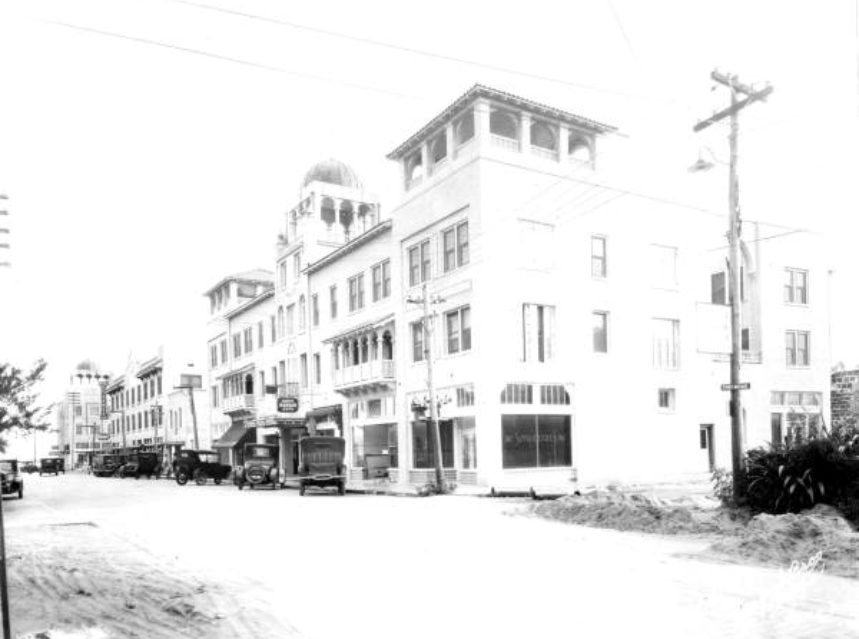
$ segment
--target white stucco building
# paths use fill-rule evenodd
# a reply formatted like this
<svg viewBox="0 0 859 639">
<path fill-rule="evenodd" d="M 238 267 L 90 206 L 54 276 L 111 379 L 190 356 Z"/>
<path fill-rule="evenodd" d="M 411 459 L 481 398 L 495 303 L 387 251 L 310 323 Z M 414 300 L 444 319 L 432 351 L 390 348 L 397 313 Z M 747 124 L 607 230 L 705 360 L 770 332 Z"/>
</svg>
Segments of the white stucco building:
<svg viewBox="0 0 859 639">
<path fill-rule="evenodd" d="M 63 395 L 54 405 L 54 415 L 57 438 L 56 454 L 64 458 L 67 470 L 90 463 L 93 452 L 99 450 L 101 445 L 101 436 L 105 423 L 103 393 L 109 377 L 90 360 L 84 360 L 76 367 L 75 371 L 69 378 L 69 382 Z"/>
</svg>

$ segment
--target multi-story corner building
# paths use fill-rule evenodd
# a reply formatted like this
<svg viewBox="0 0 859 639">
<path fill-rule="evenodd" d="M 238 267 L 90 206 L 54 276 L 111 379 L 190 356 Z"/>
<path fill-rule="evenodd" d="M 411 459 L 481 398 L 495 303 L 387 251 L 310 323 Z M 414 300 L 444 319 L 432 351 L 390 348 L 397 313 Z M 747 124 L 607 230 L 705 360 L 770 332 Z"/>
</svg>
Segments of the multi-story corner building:
<svg viewBox="0 0 859 639">
<path fill-rule="evenodd" d="M 65 459 L 67 468 L 74 468 L 91 462 L 92 454 L 101 448 L 105 411 L 105 388 L 109 378 L 90 360 L 85 360 L 78 365 L 74 373 L 70 376 L 69 383 L 62 398 L 55 405 L 55 415 L 57 431 L 57 453 Z"/>
<path fill-rule="evenodd" d="M 402 167 L 404 200 L 392 211 L 397 342 L 407 346 L 396 351 L 399 476 L 422 483 L 433 464 L 426 423 L 413 408 L 426 408 L 427 388 L 421 310 L 405 298 L 420 296 L 424 285 L 434 301 L 430 347 L 439 399 L 443 465 L 459 482 L 495 486 L 569 485 L 569 481 L 652 479 L 730 466 L 730 422 L 727 393 L 720 388 L 728 379 L 728 316 L 724 237 L 727 219 L 614 189 L 598 164 L 597 147 L 614 128 L 574 114 L 478 85 L 467 92 L 388 155 Z M 744 394 L 744 430 L 747 447 L 782 436 L 792 423 L 812 424 L 828 413 L 827 272 L 820 237 L 747 221 L 744 227 L 743 319 L 744 379 L 752 385 Z M 592 204 L 598 191 L 614 195 Z"/>
<path fill-rule="evenodd" d="M 211 442 L 215 442 L 227 432 L 233 423 L 231 416 L 235 411 L 224 411 L 224 401 L 232 397 L 245 396 L 243 373 L 235 366 L 243 357 L 247 358 L 253 349 L 255 335 L 250 335 L 249 344 L 247 333 L 254 330 L 243 321 L 240 330 L 233 325 L 234 312 L 250 304 L 258 312 L 261 307 L 258 298 L 266 295 L 269 300 L 273 286 L 273 272 L 261 269 L 256 269 L 223 278 L 205 293 L 210 303 L 210 315 L 207 326 L 205 386 L 208 390 L 209 405 L 203 407 L 209 417 L 210 429 L 209 436 Z M 275 333 L 275 321 L 272 314 L 265 314 L 261 317 L 263 335 L 269 344 L 273 341 Z M 231 408 L 237 399 L 226 405 Z"/>
<path fill-rule="evenodd" d="M 110 417 L 108 430 L 109 440 L 103 443 L 102 448 L 143 448 L 162 453 L 166 465 L 170 465 L 175 454 L 180 448 L 208 447 L 211 441 L 205 388 L 183 388 L 183 375 L 196 375 L 194 362 L 180 356 L 176 350 L 161 347 L 157 356 L 141 362 L 130 357 L 125 370 L 107 385 L 106 392 Z"/>
</svg>

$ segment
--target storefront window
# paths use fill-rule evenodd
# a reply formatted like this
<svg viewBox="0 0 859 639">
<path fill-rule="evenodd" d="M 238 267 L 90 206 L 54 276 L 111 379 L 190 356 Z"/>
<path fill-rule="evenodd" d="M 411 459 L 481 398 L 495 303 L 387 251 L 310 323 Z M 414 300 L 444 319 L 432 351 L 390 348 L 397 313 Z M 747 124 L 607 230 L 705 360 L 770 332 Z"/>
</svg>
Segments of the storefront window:
<svg viewBox="0 0 859 639">
<path fill-rule="evenodd" d="M 432 429 L 428 427 L 428 421 L 422 420 L 412 423 L 413 443 L 413 467 L 417 469 L 422 468 L 435 468 L 434 444 L 432 440 L 433 434 Z M 453 441 L 453 422 L 449 420 L 440 420 L 439 425 L 442 453 L 442 467 L 447 468 L 454 468 Z"/>
<path fill-rule="evenodd" d="M 571 420 L 569 415 L 502 415 L 503 468 L 525 468 L 571 466 L 571 449 L 570 430 Z"/>
<path fill-rule="evenodd" d="M 363 468 L 366 464 L 365 459 L 366 455 L 389 455 L 391 467 L 397 467 L 398 463 L 397 454 L 397 441 L 396 424 L 383 424 L 379 425 L 356 426 L 352 428 L 353 453 L 353 466 Z"/>
</svg>

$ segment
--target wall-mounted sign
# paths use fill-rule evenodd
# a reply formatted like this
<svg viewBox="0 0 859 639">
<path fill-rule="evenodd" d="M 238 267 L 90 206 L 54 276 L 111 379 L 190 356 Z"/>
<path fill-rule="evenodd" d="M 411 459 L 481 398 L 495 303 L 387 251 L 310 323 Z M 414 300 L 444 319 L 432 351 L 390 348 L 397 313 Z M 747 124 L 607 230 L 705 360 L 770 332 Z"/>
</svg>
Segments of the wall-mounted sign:
<svg viewBox="0 0 859 639">
<path fill-rule="evenodd" d="M 294 413 L 298 411 L 299 405 L 298 399 L 294 397 L 277 397 L 277 411 L 283 413 Z"/>
</svg>

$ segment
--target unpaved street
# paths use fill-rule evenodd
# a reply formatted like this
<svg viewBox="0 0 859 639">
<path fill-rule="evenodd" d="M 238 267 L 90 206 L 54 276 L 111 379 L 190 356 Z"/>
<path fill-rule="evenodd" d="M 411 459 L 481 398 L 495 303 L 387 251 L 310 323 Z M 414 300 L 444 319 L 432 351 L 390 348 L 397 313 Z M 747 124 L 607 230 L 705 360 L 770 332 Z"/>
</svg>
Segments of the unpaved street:
<svg viewBox="0 0 859 639">
<path fill-rule="evenodd" d="M 509 513 L 524 510 L 524 503 L 457 496 L 428 498 L 315 495 L 302 498 L 294 491 L 239 491 L 231 486 L 179 486 L 170 481 L 103 479 L 71 473 L 60 477 L 27 476 L 25 500 L 4 499 L 14 633 L 96 626 L 112 637 L 375 637 L 607 637 L 627 635 L 671 637 L 859 637 L 859 582 L 819 574 L 799 575 L 761 567 L 724 564 L 693 557 L 704 549 L 704 542 L 576 527 Z"/>
</svg>

